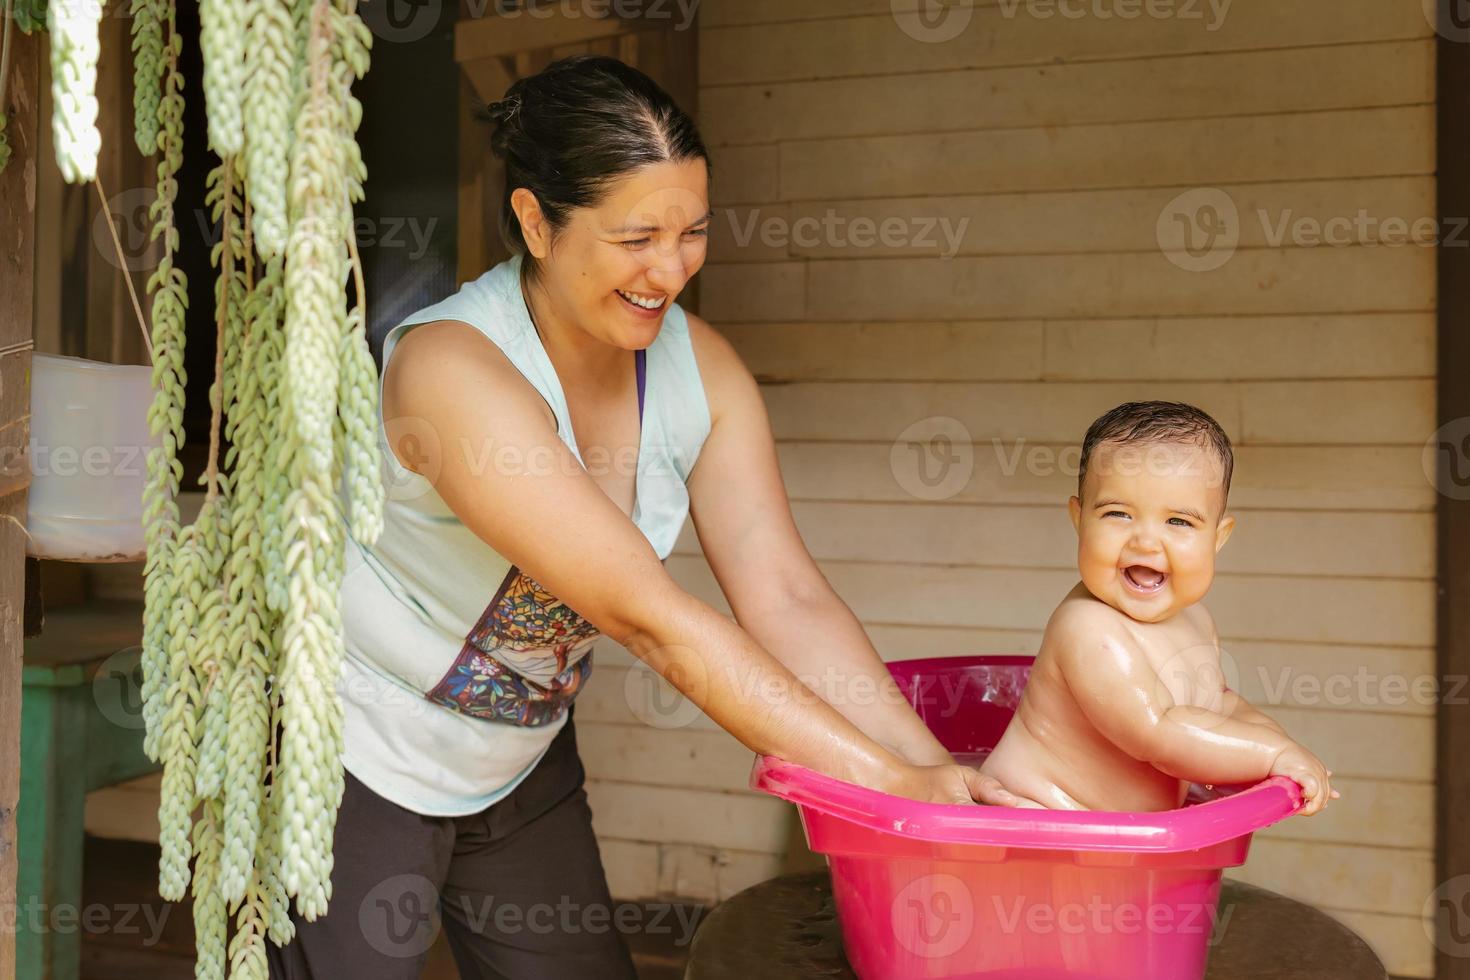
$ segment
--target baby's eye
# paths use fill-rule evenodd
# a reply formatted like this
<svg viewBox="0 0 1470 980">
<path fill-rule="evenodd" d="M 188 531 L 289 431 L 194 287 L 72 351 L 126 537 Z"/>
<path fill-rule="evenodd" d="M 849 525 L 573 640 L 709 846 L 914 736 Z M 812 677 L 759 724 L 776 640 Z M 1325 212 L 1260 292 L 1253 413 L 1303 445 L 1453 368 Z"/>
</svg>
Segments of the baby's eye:
<svg viewBox="0 0 1470 980">
<path fill-rule="evenodd" d="M 1116 511 L 1117 510 L 1107 512 L 1102 516 L 1109 517 L 1117 516 L 1125 518 L 1129 516 L 1126 512 Z"/>
<path fill-rule="evenodd" d="M 1169 523 L 1174 524 L 1175 526 L 1190 527 L 1194 526 L 1189 521 L 1183 518 L 1176 517 L 1169 519 Z"/>
</svg>

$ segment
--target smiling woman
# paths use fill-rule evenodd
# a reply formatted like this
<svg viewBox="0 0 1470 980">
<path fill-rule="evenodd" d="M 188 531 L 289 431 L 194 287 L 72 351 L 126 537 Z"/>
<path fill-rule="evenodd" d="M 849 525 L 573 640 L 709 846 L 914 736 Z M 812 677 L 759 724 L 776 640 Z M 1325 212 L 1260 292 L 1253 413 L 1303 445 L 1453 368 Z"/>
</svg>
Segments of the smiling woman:
<svg viewBox="0 0 1470 980">
<path fill-rule="evenodd" d="M 994 780 L 955 762 L 909 706 L 849 608 L 834 594 L 796 532 L 759 389 L 726 340 L 675 301 L 705 261 L 710 167 L 693 122 L 645 75 L 611 58 L 579 56 L 519 81 L 489 110 L 496 126 L 492 145 L 507 165 L 501 229 L 516 255 L 390 329 L 383 342 L 381 443 L 389 481 L 382 536 L 370 547 L 350 548 L 343 588 L 346 792 L 339 817 L 332 913 L 301 923 L 273 969 L 284 978 L 355 975 L 393 980 L 417 978 L 429 943 L 401 923 L 371 923 L 376 908 L 439 907 L 462 977 L 633 977 L 632 965 L 616 929 L 507 934 L 479 911 L 492 896 L 503 905 L 576 906 L 610 918 L 610 899 L 591 823 L 571 715 L 592 670 L 592 645 L 603 635 L 620 642 L 750 749 L 895 795 L 945 803 L 1016 802 Z M 736 621 L 680 588 L 662 566 L 689 516 Z"/>
</svg>

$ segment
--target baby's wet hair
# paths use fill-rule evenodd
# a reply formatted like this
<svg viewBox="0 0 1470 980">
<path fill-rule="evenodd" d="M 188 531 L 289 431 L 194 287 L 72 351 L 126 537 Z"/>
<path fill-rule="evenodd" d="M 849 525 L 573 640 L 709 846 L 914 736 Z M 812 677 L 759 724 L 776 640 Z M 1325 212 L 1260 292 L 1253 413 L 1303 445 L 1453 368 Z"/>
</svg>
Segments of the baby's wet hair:
<svg viewBox="0 0 1470 980">
<path fill-rule="evenodd" d="M 1223 465 L 1223 489 L 1228 499 L 1234 464 L 1232 442 L 1217 421 L 1201 409 L 1185 403 L 1154 400 L 1124 403 L 1104 414 L 1089 427 L 1082 446 L 1077 490 L 1080 497 L 1093 453 L 1101 445 L 1189 444 L 1212 451 Z"/>
</svg>

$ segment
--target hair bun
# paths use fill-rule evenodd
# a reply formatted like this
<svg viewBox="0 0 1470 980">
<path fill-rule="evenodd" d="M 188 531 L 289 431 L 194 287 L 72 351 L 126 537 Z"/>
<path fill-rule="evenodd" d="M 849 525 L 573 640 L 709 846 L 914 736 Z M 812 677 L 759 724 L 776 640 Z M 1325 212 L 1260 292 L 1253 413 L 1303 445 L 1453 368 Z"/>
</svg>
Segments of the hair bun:
<svg viewBox="0 0 1470 980">
<path fill-rule="evenodd" d="M 521 99 L 519 95 L 512 95 L 499 101 L 492 103 L 487 107 L 486 112 L 489 119 L 498 124 L 510 121 L 518 112 L 521 106 Z"/>
</svg>

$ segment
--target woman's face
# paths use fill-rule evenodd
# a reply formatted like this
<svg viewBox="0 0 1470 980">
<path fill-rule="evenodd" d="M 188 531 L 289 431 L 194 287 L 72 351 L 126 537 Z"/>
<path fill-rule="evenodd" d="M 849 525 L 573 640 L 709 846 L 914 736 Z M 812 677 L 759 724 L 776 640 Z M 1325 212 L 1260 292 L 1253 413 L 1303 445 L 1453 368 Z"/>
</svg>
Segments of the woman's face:
<svg viewBox="0 0 1470 980">
<path fill-rule="evenodd" d="M 600 341 L 619 348 L 634 350 L 648 347 L 656 337 L 669 306 L 705 262 L 710 215 L 706 162 L 701 160 L 648 164 L 611 184 L 598 206 L 572 210 L 565 226 L 552 237 L 531 192 L 517 189 L 523 231 L 530 251 L 540 261 L 541 277 L 536 288 L 544 290 L 558 317 Z"/>
</svg>

